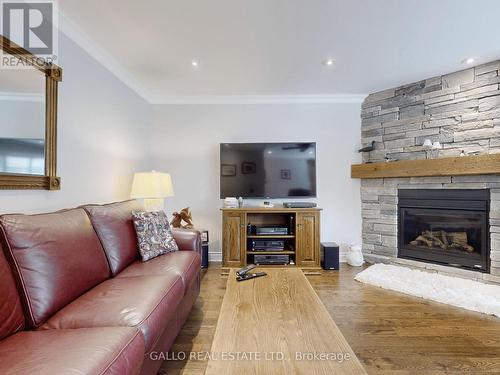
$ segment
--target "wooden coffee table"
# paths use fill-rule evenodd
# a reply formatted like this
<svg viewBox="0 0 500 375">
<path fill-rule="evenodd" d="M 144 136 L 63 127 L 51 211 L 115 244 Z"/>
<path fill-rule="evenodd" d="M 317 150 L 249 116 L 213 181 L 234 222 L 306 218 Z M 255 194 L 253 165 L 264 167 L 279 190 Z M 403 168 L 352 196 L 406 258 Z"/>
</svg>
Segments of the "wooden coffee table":
<svg viewBox="0 0 500 375">
<path fill-rule="evenodd" d="M 361 364 L 301 270 L 296 268 L 266 268 L 259 270 L 267 272 L 268 276 L 241 282 L 235 281 L 235 270 L 230 272 L 207 368 L 205 375 L 237 374 L 287 375 L 292 374 L 366 374 Z"/>
</svg>

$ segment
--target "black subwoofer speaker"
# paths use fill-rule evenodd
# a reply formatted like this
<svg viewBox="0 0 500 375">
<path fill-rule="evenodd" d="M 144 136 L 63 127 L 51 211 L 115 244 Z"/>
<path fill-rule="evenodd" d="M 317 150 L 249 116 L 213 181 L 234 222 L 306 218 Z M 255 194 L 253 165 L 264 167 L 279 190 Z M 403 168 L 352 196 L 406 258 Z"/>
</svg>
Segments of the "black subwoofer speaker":
<svg viewBox="0 0 500 375">
<path fill-rule="evenodd" d="M 339 253 L 339 247 L 336 243 L 330 242 L 328 243 L 321 243 L 321 264 L 324 270 L 340 270 Z"/>
</svg>

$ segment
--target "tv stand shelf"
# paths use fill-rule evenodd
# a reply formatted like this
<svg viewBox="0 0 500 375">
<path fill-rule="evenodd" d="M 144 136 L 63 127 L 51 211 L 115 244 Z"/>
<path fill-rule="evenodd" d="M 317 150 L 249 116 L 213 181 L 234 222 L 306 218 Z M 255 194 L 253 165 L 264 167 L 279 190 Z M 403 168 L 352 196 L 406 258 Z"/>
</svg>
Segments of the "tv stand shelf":
<svg viewBox="0 0 500 375">
<path fill-rule="evenodd" d="M 295 235 L 247 235 L 247 238 L 250 239 L 291 239 L 295 238 Z"/>
<path fill-rule="evenodd" d="M 269 208 L 245 207 L 237 209 L 222 209 L 222 243 L 223 269 L 243 267 L 254 262 L 254 255 L 289 255 L 294 264 L 284 265 L 273 265 L 273 267 L 299 267 L 305 269 L 320 269 L 320 218 L 321 208 Z M 253 251 L 251 245 L 253 240 L 258 239 L 281 240 L 285 241 L 285 250 Z M 288 228 L 290 234 L 282 235 L 257 235 L 253 233 L 249 234 L 247 228 L 249 224 L 256 227 L 277 226 Z"/>
<path fill-rule="evenodd" d="M 247 254 L 254 255 L 272 255 L 277 254 L 277 255 L 281 254 L 286 255 L 295 255 L 295 251 L 290 251 L 284 250 L 286 251 L 247 251 Z"/>
</svg>

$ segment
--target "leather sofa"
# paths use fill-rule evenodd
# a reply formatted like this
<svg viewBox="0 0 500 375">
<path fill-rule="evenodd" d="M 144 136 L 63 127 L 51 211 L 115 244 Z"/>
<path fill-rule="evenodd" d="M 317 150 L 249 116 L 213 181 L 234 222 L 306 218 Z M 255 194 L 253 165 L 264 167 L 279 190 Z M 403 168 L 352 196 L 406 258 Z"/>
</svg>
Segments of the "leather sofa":
<svg viewBox="0 0 500 375">
<path fill-rule="evenodd" d="M 181 251 L 166 254 L 146 262 L 139 261 L 136 236 L 130 212 L 143 209 L 135 200 L 104 205 L 89 205 L 57 212 L 37 215 L 0 215 L 0 374 L 116 374 L 120 375 L 155 374 L 161 365 L 157 355 L 151 354 L 168 351 L 184 323 L 199 293 L 201 260 L 201 239 L 198 231 L 172 230 Z"/>
</svg>

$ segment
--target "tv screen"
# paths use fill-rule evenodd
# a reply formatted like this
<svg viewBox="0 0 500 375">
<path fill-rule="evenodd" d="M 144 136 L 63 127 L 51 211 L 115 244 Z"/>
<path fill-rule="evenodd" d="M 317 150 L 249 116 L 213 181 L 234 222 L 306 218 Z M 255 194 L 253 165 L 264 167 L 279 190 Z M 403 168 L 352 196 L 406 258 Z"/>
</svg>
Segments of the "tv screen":
<svg viewBox="0 0 500 375">
<path fill-rule="evenodd" d="M 220 147 L 220 190 L 221 198 L 232 197 L 257 198 L 316 197 L 316 143 L 222 143 Z"/>
</svg>

